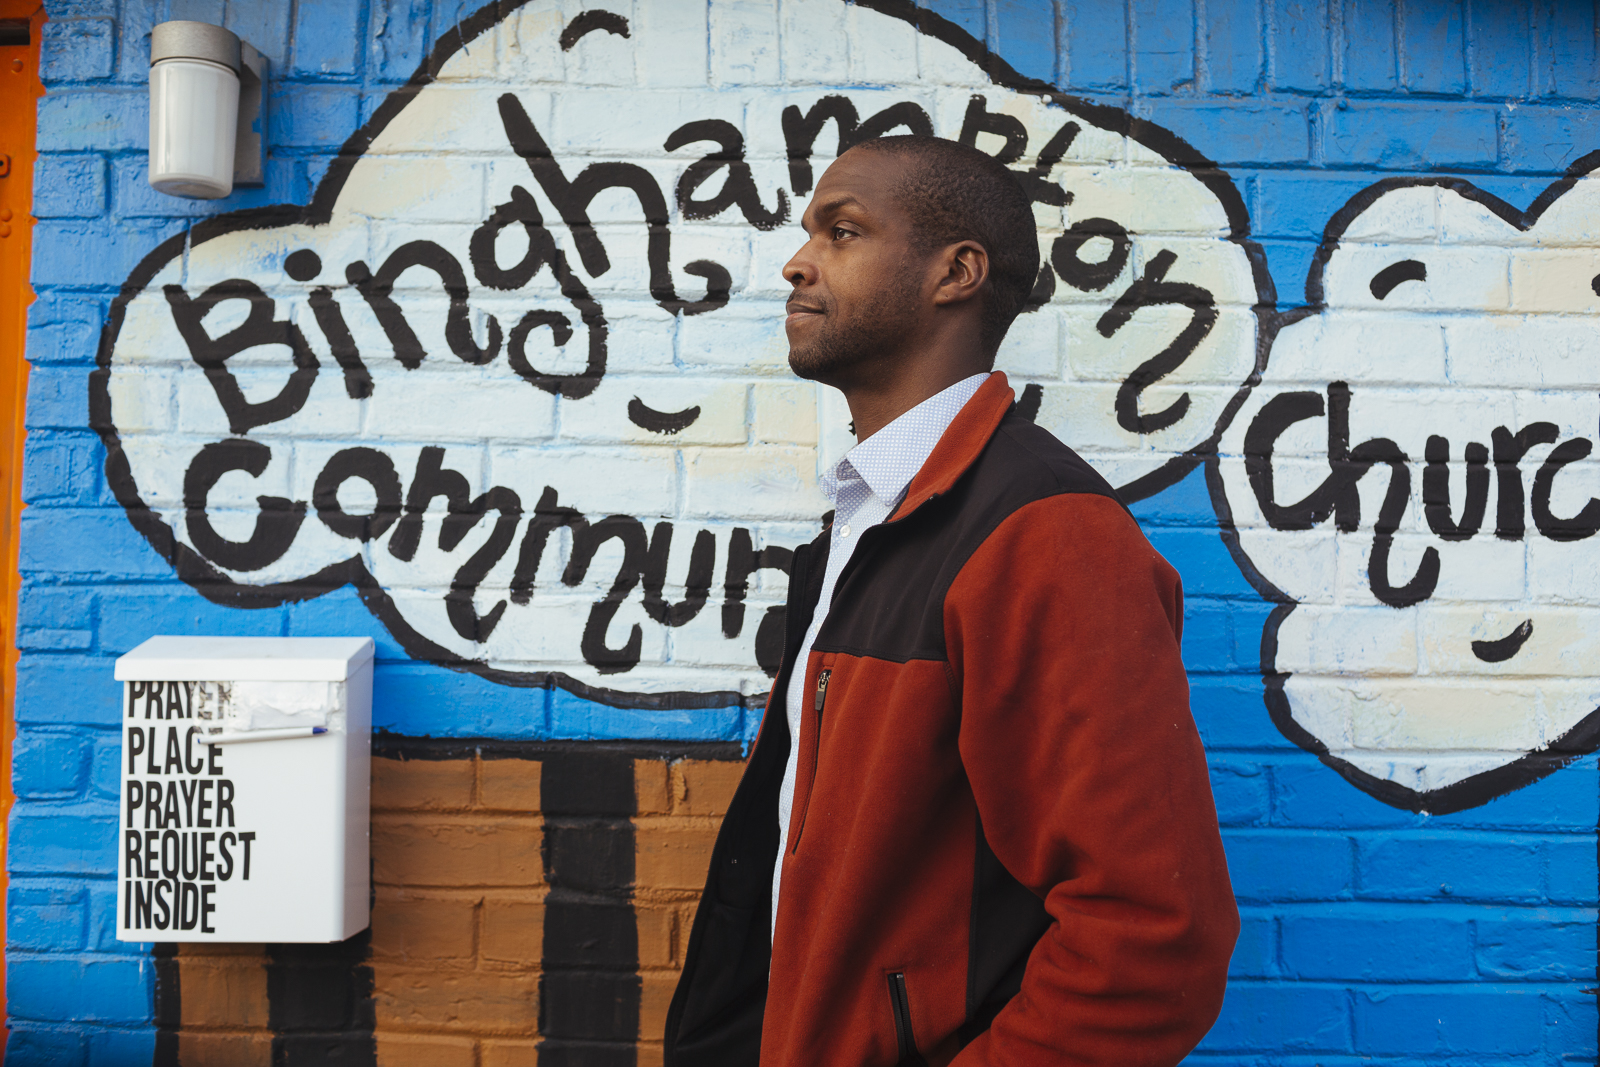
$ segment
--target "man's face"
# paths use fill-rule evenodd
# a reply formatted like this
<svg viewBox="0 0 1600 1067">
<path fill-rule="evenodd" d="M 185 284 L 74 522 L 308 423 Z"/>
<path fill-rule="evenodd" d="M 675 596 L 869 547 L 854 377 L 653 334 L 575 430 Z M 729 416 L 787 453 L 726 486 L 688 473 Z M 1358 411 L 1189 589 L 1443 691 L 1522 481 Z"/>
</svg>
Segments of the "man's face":
<svg viewBox="0 0 1600 1067">
<path fill-rule="evenodd" d="M 892 190 L 904 170 L 904 162 L 891 153 L 853 150 L 838 158 L 823 175 L 800 222 L 809 238 L 784 267 L 784 276 L 795 288 L 786 305 L 791 368 L 799 377 L 836 385 L 857 377 L 875 362 L 891 359 L 913 338 L 923 309 L 926 258 L 913 248 L 911 221 L 896 201 Z"/>
</svg>

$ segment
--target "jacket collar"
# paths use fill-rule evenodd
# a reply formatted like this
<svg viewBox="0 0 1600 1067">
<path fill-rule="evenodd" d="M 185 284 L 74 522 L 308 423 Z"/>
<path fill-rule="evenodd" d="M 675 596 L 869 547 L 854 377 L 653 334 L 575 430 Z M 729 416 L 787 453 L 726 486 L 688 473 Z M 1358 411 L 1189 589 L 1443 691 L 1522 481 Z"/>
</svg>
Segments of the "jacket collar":
<svg viewBox="0 0 1600 1067">
<path fill-rule="evenodd" d="M 1013 403 L 1014 394 L 1004 373 L 996 371 L 985 381 L 952 421 L 927 459 L 910 483 L 899 505 L 887 521 L 896 521 L 935 497 L 949 490 L 979 456 Z"/>
</svg>

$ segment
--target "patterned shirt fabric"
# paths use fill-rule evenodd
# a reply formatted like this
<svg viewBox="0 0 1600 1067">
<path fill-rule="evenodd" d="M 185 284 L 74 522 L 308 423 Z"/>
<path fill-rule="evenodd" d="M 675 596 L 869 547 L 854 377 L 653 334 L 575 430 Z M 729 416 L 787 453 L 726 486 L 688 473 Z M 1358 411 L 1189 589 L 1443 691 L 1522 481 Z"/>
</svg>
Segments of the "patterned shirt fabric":
<svg viewBox="0 0 1600 1067">
<path fill-rule="evenodd" d="M 822 491 L 833 502 L 835 512 L 820 599 L 798 654 L 784 703 L 792 743 L 778 799 L 780 842 L 786 842 L 792 810 L 802 714 L 807 693 L 805 665 L 829 608 L 834 588 L 863 531 L 886 520 L 959 411 L 972 398 L 989 375 L 986 371 L 963 379 L 911 409 L 856 446 L 819 480 Z M 772 925 L 775 930 L 785 849 L 781 846 L 774 869 Z"/>
</svg>

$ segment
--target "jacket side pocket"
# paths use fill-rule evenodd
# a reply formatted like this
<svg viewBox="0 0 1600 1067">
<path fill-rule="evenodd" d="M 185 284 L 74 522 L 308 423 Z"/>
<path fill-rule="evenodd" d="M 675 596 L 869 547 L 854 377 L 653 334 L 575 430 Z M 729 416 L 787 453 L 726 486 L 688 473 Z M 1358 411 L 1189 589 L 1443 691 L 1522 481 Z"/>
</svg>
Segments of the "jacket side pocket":
<svg viewBox="0 0 1600 1067">
<path fill-rule="evenodd" d="M 901 1067 L 926 1067 L 926 1062 L 918 1051 L 912 1026 L 905 976 L 903 972 L 892 972 L 887 975 L 891 1007 L 897 1040 L 898 1062 Z"/>
</svg>

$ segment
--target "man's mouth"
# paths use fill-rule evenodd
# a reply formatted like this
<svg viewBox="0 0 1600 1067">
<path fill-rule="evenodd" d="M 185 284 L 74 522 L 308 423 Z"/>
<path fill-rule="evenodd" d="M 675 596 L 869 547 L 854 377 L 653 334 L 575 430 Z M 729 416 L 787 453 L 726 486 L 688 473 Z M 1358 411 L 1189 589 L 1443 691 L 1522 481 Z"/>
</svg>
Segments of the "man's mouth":
<svg viewBox="0 0 1600 1067">
<path fill-rule="evenodd" d="M 802 321 L 804 317 L 823 314 L 823 309 L 818 306 L 792 300 L 786 303 L 786 324 L 792 324 Z"/>
</svg>

